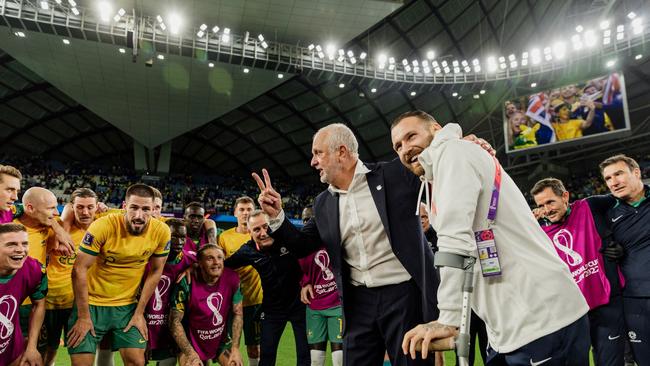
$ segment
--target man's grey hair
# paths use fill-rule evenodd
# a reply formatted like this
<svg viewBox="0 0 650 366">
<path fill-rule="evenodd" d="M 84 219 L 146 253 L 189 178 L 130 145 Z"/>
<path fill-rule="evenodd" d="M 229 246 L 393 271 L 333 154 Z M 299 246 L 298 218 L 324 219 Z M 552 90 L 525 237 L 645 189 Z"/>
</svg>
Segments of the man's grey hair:
<svg viewBox="0 0 650 366">
<path fill-rule="evenodd" d="M 341 146 L 345 146 L 352 156 L 358 157 L 358 142 L 351 129 L 344 124 L 340 123 L 333 123 L 318 130 L 314 135 L 314 139 L 320 134 L 327 133 L 327 144 L 331 153 L 336 150 Z"/>
<path fill-rule="evenodd" d="M 250 220 L 255 217 L 262 216 L 264 216 L 265 217 L 267 221 L 269 221 L 269 217 L 264 211 L 260 209 L 255 209 L 257 210 L 252 211 L 248 218 L 248 223 L 250 223 Z"/>
</svg>

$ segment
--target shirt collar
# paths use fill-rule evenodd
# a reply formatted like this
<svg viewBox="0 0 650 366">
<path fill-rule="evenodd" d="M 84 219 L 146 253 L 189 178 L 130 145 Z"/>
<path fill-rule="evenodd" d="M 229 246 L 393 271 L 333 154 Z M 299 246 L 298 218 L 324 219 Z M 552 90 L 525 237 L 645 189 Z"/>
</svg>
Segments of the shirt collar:
<svg viewBox="0 0 650 366">
<path fill-rule="evenodd" d="M 359 176 L 367 174 L 370 171 L 361 160 L 357 159 L 353 178 L 348 189 L 351 187 L 353 187 Z M 328 191 L 333 195 L 339 194 L 343 193 L 344 194 L 348 193 L 348 190 L 339 189 L 335 187 L 330 184 L 328 187 Z"/>
</svg>

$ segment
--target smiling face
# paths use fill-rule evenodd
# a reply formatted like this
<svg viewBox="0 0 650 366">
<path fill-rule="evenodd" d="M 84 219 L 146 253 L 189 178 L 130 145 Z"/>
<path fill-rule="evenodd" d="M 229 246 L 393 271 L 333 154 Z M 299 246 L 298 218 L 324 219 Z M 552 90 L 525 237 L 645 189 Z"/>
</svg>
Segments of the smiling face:
<svg viewBox="0 0 650 366">
<path fill-rule="evenodd" d="M 429 146 L 434 137 L 435 132 L 441 128 L 438 123 L 425 121 L 416 116 L 411 116 L 403 119 L 391 129 L 391 140 L 395 151 L 398 155 L 401 162 L 405 166 L 415 174 L 419 176 L 423 175 L 424 171 L 417 159 L 421 152 Z"/>
<path fill-rule="evenodd" d="M 200 251 L 198 257 L 198 264 L 203 277 L 207 282 L 211 282 L 219 278 L 223 272 L 225 256 L 223 250 L 211 244 L 210 247 Z"/>
<path fill-rule="evenodd" d="M 341 162 L 338 158 L 340 153 L 340 149 L 331 150 L 329 143 L 329 133 L 327 132 L 317 133 L 312 144 L 312 153 L 311 166 L 319 171 L 320 181 L 327 184 L 334 184 L 336 182 L 343 171 Z"/>
<path fill-rule="evenodd" d="M 20 231 L 16 232 L 9 232 L 0 234 L 0 273 L 5 276 L 13 274 L 22 267 L 28 254 L 28 234 L 24 231 Z"/>
<path fill-rule="evenodd" d="M 561 221 L 565 216 L 569 206 L 569 192 L 564 192 L 560 197 L 555 193 L 551 187 L 546 187 L 544 190 L 534 195 L 534 199 L 537 207 L 542 209 L 545 217 L 553 223 Z"/>
<path fill-rule="evenodd" d="M 520 134 L 521 132 L 521 125 L 525 125 L 528 123 L 524 114 L 520 112 L 516 112 L 511 116 L 510 121 L 512 130 L 514 135 L 516 136 Z"/>
<path fill-rule="evenodd" d="M 569 106 L 565 104 L 560 107 L 558 111 L 558 117 L 562 120 L 566 120 L 570 119 L 570 114 L 571 112 Z"/>
<path fill-rule="evenodd" d="M 269 224 L 268 220 L 266 216 L 262 214 L 249 218 L 249 229 L 252 237 L 254 241 L 260 249 L 265 249 L 271 247 L 274 242 L 273 238 L 269 236 Z"/>
<path fill-rule="evenodd" d="M 575 96 L 577 92 L 577 90 L 576 86 L 572 84 L 573 85 L 568 85 L 561 88 L 561 96 L 565 99 L 571 98 Z"/>
</svg>

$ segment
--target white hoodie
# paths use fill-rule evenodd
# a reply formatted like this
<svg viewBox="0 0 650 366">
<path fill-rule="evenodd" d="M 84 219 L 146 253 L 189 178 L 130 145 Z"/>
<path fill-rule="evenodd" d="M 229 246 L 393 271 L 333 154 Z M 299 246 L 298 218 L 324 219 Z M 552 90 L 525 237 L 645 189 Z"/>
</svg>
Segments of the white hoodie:
<svg viewBox="0 0 650 366">
<path fill-rule="evenodd" d="M 502 181 L 496 220 L 492 226 L 502 272 L 501 276 L 483 278 L 478 259 L 474 269 L 474 290 L 471 307 L 486 324 L 490 346 L 499 353 L 511 352 L 537 339 L 554 332 L 574 322 L 587 313 L 588 306 L 578 287 L 574 282 L 567 267 L 557 255 L 550 240 L 537 223 L 522 194 L 512 179 L 502 170 Z M 495 174 L 495 162 L 490 155 L 475 144 L 458 138 L 461 132 L 460 125 L 448 124 L 436 134 L 432 144 L 420 154 L 419 161 L 425 171 L 425 179 L 433 182 L 433 199 L 437 214 L 431 222 L 438 235 L 438 247 L 441 252 L 448 252 L 477 257 L 477 248 L 473 232 L 488 228 L 487 216 Z M 459 326 L 460 320 L 463 271 L 443 266 L 440 272 L 441 280 L 438 292 L 439 322 L 448 325 Z"/>
</svg>

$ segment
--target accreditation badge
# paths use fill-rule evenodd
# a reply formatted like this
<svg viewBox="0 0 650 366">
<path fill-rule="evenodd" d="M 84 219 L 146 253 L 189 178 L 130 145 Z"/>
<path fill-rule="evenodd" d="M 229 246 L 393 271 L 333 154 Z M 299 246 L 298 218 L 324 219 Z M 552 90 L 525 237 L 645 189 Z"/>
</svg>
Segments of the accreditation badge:
<svg viewBox="0 0 650 366">
<path fill-rule="evenodd" d="M 475 232 L 475 238 L 477 246 L 479 261 L 483 277 L 501 276 L 501 268 L 494 236 L 492 229 L 484 230 Z"/>
</svg>

